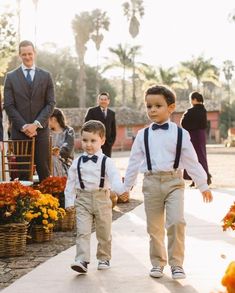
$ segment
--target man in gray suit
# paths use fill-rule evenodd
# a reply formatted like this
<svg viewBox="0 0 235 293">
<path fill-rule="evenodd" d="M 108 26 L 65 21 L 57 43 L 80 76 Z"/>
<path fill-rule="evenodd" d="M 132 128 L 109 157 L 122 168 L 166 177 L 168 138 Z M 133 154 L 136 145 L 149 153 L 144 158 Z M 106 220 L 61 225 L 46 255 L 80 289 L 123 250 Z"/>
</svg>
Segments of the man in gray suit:
<svg viewBox="0 0 235 293">
<path fill-rule="evenodd" d="M 49 160 L 49 136 L 48 121 L 53 111 L 55 104 L 54 87 L 50 73 L 35 66 L 35 51 L 33 43 L 29 41 L 22 41 L 19 45 L 19 56 L 22 62 L 21 66 L 7 74 L 4 86 L 4 107 L 11 123 L 11 139 L 28 139 L 35 136 L 35 160 L 36 168 L 40 181 L 49 176 L 50 175 Z M 27 178 L 21 178 L 21 180 L 27 180 Z"/>
</svg>

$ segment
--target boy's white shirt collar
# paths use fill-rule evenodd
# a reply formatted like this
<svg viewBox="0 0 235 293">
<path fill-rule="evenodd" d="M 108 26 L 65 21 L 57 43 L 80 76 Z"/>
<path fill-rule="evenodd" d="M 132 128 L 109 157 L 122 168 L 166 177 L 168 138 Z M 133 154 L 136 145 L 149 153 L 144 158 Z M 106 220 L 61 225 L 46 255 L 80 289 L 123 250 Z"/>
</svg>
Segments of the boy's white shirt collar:
<svg viewBox="0 0 235 293">
<path fill-rule="evenodd" d="M 166 123 L 170 123 L 172 121 L 169 119 L 167 120 L 166 121 L 162 123 L 152 122 L 151 125 L 152 127 L 153 124 L 162 125 Z"/>
<path fill-rule="evenodd" d="M 83 154 L 83 155 L 91 157 L 94 155 L 98 156 L 98 157 L 102 155 L 103 153 L 101 148 L 100 150 L 93 154 L 88 154 L 88 153 L 84 151 Z"/>
</svg>

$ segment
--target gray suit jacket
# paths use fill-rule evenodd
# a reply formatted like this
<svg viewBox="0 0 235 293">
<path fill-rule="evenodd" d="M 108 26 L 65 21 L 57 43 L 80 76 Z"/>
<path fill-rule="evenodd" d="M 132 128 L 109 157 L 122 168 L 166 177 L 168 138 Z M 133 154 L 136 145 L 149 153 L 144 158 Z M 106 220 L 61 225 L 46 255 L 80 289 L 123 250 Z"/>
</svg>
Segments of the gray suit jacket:
<svg viewBox="0 0 235 293">
<path fill-rule="evenodd" d="M 53 111 L 55 104 L 54 88 L 51 76 L 48 72 L 36 67 L 35 74 L 32 86 L 29 86 L 26 80 L 21 67 L 19 67 L 13 71 L 9 72 L 6 77 L 4 87 L 4 107 L 7 113 L 12 124 L 11 131 L 11 137 L 14 139 L 18 139 L 25 138 L 25 136 L 20 130 L 24 124 L 33 123 L 35 119 L 40 122 L 44 129 L 48 129 L 48 120 Z"/>
</svg>

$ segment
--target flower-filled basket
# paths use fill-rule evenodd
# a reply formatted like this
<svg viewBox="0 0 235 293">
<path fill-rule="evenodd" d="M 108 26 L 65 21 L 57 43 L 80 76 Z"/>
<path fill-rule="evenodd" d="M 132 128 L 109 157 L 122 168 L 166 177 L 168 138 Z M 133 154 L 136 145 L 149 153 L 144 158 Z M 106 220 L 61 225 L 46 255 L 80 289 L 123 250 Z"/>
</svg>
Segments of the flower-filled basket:
<svg viewBox="0 0 235 293">
<path fill-rule="evenodd" d="M 64 208 L 65 206 L 65 201 L 64 192 L 66 184 L 67 178 L 67 177 L 52 176 L 47 178 L 42 181 L 38 187 L 41 192 L 45 193 L 49 193 L 51 194 L 58 199 L 61 207 Z M 70 209 L 72 210 L 66 211 L 66 215 L 62 218 L 61 218 L 56 222 L 54 227 L 54 231 L 70 231 L 74 229 L 75 225 L 75 209 Z"/>
<path fill-rule="evenodd" d="M 31 206 L 29 211 L 25 215 L 26 219 L 30 222 L 30 226 L 29 233 L 31 238 L 33 242 L 38 242 L 51 241 L 53 234 L 53 228 L 56 222 L 57 221 L 65 216 L 65 210 L 62 208 L 60 208 L 58 199 L 54 197 L 50 194 L 43 194 L 41 193 L 37 200 L 38 201 L 33 202 Z"/>
<path fill-rule="evenodd" d="M 30 208 L 31 204 L 39 197 L 40 192 L 34 190 L 33 188 L 24 186 L 18 181 L 15 181 L 10 183 L 0 183 L 0 249 L 0 257 L 7 257 L 20 256 L 24 254 L 26 250 L 26 246 L 27 230 L 28 224 L 25 220 L 25 215 Z"/>
<path fill-rule="evenodd" d="M 60 219 L 56 222 L 54 227 L 54 231 L 61 231 L 65 232 L 66 231 L 70 231 L 74 230 L 76 223 L 76 211 L 74 207 L 73 209 L 67 210 L 66 209 L 66 213 L 64 217 Z"/>
<path fill-rule="evenodd" d="M 45 179 L 36 187 L 43 193 L 51 194 L 57 198 L 58 198 L 60 205 L 63 209 L 65 207 L 65 203 L 64 192 L 66 184 L 67 178 L 67 177 L 52 176 Z"/>
</svg>

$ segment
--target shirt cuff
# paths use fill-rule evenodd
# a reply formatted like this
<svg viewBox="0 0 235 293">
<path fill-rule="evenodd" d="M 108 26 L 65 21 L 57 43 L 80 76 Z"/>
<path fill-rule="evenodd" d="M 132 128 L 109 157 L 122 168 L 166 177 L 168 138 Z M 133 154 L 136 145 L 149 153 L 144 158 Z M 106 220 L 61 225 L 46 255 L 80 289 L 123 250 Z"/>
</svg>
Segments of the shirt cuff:
<svg viewBox="0 0 235 293">
<path fill-rule="evenodd" d="M 35 124 L 38 128 L 42 129 L 43 127 L 39 121 L 37 120 L 36 120 L 32 123 Z"/>
<path fill-rule="evenodd" d="M 209 190 L 209 188 L 208 184 L 203 184 L 199 186 L 198 185 L 198 190 L 199 188 L 200 192 L 205 192 L 203 191 Z"/>
</svg>

